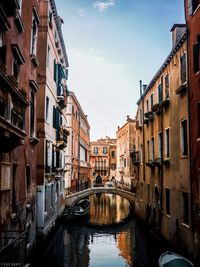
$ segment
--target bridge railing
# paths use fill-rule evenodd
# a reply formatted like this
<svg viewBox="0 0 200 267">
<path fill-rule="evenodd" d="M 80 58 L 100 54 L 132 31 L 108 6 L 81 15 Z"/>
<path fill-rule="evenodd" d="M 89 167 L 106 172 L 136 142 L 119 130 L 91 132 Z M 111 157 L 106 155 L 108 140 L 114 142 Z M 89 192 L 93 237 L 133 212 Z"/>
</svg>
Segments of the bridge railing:
<svg viewBox="0 0 200 267">
<path fill-rule="evenodd" d="M 94 183 L 90 183 L 86 182 L 87 183 L 83 183 L 78 186 L 78 185 L 73 186 L 65 189 L 65 194 L 68 195 L 69 195 L 83 191 L 90 188 L 97 187 Z M 130 186 L 130 185 L 123 182 L 117 181 L 116 180 L 111 183 L 112 186 L 108 185 L 106 185 L 106 183 L 100 186 L 112 188 L 117 188 L 128 191 L 129 192 L 135 193 L 136 191 L 136 187 Z"/>
</svg>

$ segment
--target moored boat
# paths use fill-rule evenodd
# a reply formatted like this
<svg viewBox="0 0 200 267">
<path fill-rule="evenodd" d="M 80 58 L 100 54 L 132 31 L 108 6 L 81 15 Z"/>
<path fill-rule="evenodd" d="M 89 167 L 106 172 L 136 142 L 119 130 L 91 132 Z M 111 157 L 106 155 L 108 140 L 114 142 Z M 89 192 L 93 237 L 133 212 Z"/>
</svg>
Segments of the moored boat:
<svg viewBox="0 0 200 267">
<path fill-rule="evenodd" d="M 90 207 L 90 203 L 89 200 L 85 199 L 81 200 L 77 203 L 77 204 L 72 207 L 67 208 L 64 212 L 63 215 L 67 220 L 70 220 L 79 219 L 89 214 Z"/>
<path fill-rule="evenodd" d="M 168 251 L 164 253 L 159 257 L 159 267 L 190 267 L 194 266 L 192 262 L 191 262 L 187 259 L 182 256 L 172 252 Z"/>
</svg>

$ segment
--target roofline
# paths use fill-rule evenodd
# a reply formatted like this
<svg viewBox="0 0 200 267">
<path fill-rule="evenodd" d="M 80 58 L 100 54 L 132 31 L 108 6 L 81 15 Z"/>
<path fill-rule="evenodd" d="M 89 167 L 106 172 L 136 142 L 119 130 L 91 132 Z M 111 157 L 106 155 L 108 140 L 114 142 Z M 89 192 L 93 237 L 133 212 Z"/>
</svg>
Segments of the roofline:
<svg viewBox="0 0 200 267">
<path fill-rule="evenodd" d="M 116 134 L 123 128 L 128 124 L 131 123 L 136 123 L 136 120 L 135 119 L 131 119 L 130 117 L 129 121 L 128 121 L 119 128 L 116 132 Z"/>
<path fill-rule="evenodd" d="M 59 17 L 56 6 L 55 1 L 56 0 L 50 0 L 51 6 L 53 13 L 56 24 L 57 29 L 59 36 L 61 44 L 61 45 L 63 52 L 65 60 L 66 67 L 69 67 L 68 57 L 67 56 L 66 49 L 65 45 L 62 31 L 61 26 L 60 20 Z"/>
<path fill-rule="evenodd" d="M 68 96 L 69 96 L 73 97 L 81 113 L 83 118 L 89 129 L 90 129 L 90 127 L 87 117 L 84 112 L 76 96 L 74 92 L 70 91 L 68 92 Z"/>
<path fill-rule="evenodd" d="M 141 96 L 139 100 L 138 99 L 137 104 L 138 106 L 144 97 L 149 91 L 153 86 L 157 80 L 158 78 L 169 63 L 175 54 L 184 42 L 185 41 L 187 36 L 185 32 L 180 39 L 176 46 L 172 49 L 170 53 L 164 62 L 159 69 L 150 82 L 147 87 L 145 91 Z"/>
</svg>

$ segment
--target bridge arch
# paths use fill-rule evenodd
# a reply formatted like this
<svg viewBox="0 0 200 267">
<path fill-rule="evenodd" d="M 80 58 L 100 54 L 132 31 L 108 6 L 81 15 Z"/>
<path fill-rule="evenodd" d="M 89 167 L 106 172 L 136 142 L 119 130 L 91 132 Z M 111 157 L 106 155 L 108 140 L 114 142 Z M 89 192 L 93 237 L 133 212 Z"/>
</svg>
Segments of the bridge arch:
<svg viewBox="0 0 200 267">
<path fill-rule="evenodd" d="M 105 193 L 118 195 L 128 200 L 133 208 L 135 207 L 135 193 L 130 192 L 122 189 L 116 188 L 102 187 L 94 188 L 96 187 L 91 187 L 91 188 L 78 192 L 74 194 L 68 195 L 65 198 L 65 203 L 66 207 L 74 206 L 78 201 L 91 195 L 99 193 Z"/>
</svg>

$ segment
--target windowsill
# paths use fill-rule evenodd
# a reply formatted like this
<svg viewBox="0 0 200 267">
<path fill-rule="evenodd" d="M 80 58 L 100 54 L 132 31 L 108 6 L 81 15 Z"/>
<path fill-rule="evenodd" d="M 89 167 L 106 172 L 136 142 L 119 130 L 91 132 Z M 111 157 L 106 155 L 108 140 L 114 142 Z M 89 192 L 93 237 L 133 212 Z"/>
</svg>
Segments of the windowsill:
<svg viewBox="0 0 200 267">
<path fill-rule="evenodd" d="M 193 17 L 195 14 L 198 10 L 200 8 L 200 4 L 199 4 L 194 11 L 192 15 Z"/>
<path fill-rule="evenodd" d="M 165 213 L 164 216 L 169 219 L 171 219 L 171 215 Z"/>
<path fill-rule="evenodd" d="M 198 76 L 200 74 L 200 70 L 198 70 L 195 74 L 195 76 Z"/>
<path fill-rule="evenodd" d="M 190 229 L 190 226 L 184 223 L 181 223 L 181 226 L 185 228 Z"/>
<path fill-rule="evenodd" d="M 189 157 L 189 155 L 181 155 L 181 159 L 188 159 Z"/>
</svg>

